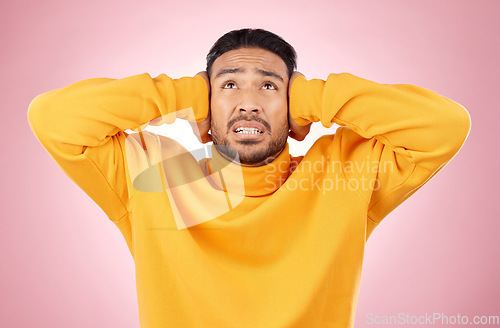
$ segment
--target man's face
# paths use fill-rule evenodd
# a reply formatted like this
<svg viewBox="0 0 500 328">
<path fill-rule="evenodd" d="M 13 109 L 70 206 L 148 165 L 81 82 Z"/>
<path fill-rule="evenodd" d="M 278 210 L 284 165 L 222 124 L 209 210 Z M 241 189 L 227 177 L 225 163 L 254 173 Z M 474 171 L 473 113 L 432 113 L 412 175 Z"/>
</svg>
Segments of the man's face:
<svg viewBox="0 0 500 328">
<path fill-rule="evenodd" d="M 258 166 L 268 163 L 282 152 L 286 144 L 289 129 L 288 122 L 288 72 L 284 61 L 277 55 L 267 50 L 256 48 L 242 48 L 226 52 L 214 61 L 210 78 L 211 88 L 211 132 L 214 145 L 222 145 L 230 147 L 218 147 L 218 151 L 231 158 L 235 157 L 233 152 L 237 151 L 241 165 Z"/>
</svg>

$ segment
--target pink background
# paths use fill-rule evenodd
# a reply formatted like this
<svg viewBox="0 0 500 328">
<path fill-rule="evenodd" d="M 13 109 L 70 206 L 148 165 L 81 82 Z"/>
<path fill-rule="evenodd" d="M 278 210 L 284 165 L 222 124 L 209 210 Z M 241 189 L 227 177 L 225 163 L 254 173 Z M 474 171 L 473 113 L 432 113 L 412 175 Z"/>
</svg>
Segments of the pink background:
<svg viewBox="0 0 500 328">
<path fill-rule="evenodd" d="M 496 140 L 500 114 L 492 99 L 498 95 L 500 70 L 499 63 L 500 1 L 421 0 L 417 1 L 256 1 L 236 2 L 150 1 L 144 4 L 137 1 L 102 1 L 25 0 L 4 2 L 0 11 L 2 124 L 0 264 L 0 327 L 139 327 L 133 262 L 120 232 L 98 207 L 61 171 L 37 141 L 28 126 L 27 107 L 36 95 L 86 78 L 99 77 L 121 78 L 146 72 L 154 76 L 164 73 L 172 77 L 191 76 L 204 69 L 206 53 L 217 38 L 229 30 L 245 27 L 262 27 L 281 35 L 297 49 L 299 70 L 309 78 L 325 78 L 330 73 L 348 72 L 381 83 L 410 83 L 431 89 L 464 105 L 472 116 L 472 131 L 464 147 L 448 166 L 405 203 L 388 216 L 368 241 L 355 327 L 366 327 L 366 314 L 395 315 L 401 312 L 416 315 L 438 312 L 447 315 L 500 315 L 500 271 L 498 234 L 500 230 L 500 216 L 497 209 L 500 157 Z M 292 144 L 292 154 L 299 155 L 326 129 L 316 127 L 304 144 Z"/>
</svg>

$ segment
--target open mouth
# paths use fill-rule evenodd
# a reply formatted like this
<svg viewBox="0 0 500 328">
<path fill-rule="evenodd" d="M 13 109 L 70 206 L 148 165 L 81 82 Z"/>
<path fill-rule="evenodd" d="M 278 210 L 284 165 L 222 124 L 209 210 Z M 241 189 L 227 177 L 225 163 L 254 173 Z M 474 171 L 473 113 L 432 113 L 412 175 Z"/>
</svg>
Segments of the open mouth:
<svg viewBox="0 0 500 328">
<path fill-rule="evenodd" d="M 256 121 L 248 121 L 242 120 L 234 124 L 233 132 L 237 138 L 244 139 L 257 139 L 262 137 L 265 133 L 265 129 L 263 125 Z"/>
<path fill-rule="evenodd" d="M 260 130 L 256 128 L 239 127 L 233 131 L 238 134 L 260 134 L 264 133 Z"/>
</svg>

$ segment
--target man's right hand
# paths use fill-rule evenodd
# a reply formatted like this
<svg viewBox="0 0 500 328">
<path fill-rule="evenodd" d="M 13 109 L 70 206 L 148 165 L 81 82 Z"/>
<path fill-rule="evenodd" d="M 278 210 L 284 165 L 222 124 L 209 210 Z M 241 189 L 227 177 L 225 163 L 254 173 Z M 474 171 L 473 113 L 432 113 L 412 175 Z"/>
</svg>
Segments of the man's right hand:
<svg viewBox="0 0 500 328">
<path fill-rule="evenodd" d="M 197 123 L 193 122 L 189 122 L 194 133 L 200 142 L 205 143 L 212 141 L 212 137 L 210 133 L 209 133 L 211 128 L 210 123 L 211 114 L 210 105 L 210 95 L 211 95 L 210 91 L 211 89 L 208 75 L 206 71 L 203 71 L 196 74 L 197 75 L 201 75 L 205 80 L 207 84 L 209 99 L 209 107 L 208 114 L 205 120 L 201 122 Z"/>
</svg>

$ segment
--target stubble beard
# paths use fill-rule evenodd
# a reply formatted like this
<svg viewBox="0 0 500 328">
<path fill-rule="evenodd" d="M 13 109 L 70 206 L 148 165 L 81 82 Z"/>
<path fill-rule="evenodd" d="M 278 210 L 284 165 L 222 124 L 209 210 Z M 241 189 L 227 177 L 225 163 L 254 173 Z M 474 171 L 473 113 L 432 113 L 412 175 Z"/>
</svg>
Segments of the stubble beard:
<svg viewBox="0 0 500 328">
<path fill-rule="evenodd" d="M 241 146 L 241 145 L 246 149 L 238 151 L 230 142 L 227 137 L 232 131 L 228 128 L 226 132 L 222 129 L 212 122 L 211 126 L 212 128 L 211 134 L 213 142 L 217 151 L 228 158 L 234 161 L 238 158 L 238 164 L 253 166 L 257 164 L 262 163 L 260 166 L 272 162 L 281 152 L 285 148 L 288 136 L 289 129 L 287 124 L 281 124 L 276 131 L 276 137 L 272 138 L 270 142 L 265 146 L 261 146 L 262 141 L 256 140 L 237 140 L 236 143 Z"/>
</svg>

